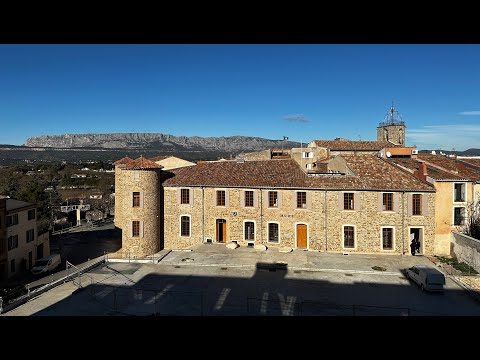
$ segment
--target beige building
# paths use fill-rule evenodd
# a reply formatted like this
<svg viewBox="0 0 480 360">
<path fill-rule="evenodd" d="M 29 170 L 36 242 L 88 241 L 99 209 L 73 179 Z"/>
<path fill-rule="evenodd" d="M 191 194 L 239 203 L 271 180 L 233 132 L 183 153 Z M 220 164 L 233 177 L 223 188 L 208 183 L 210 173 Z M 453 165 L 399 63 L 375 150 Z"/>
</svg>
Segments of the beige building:
<svg viewBox="0 0 480 360">
<path fill-rule="evenodd" d="M 163 170 L 167 170 L 184 167 L 189 166 L 193 166 L 197 164 L 174 156 L 159 156 L 152 158 L 148 159 L 163 167 Z"/>
<path fill-rule="evenodd" d="M 36 215 L 36 205 L 31 203 L 20 201 L 15 199 L 4 198 L 0 200 L 0 277 L 4 280 L 31 268 L 35 261 L 50 254 L 49 239 L 48 233 L 37 236 Z"/>
<path fill-rule="evenodd" d="M 435 191 L 433 186 L 375 156 L 342 156 L 343 161 L 335 160 L 336 165 L 340 170 L 342 162 L 347 170 L 330 173 L 306 174 L 296 161 L 291 159 L 251 161 L 232 161 L 199 165 L 195 167 L 172 170 L 173 175 L 163 182 L 164 202 L 164 244 L 166 248 L 179 249 L 206 242 L 236 242 L 244 247 L 262 243 L 268 247 L 288 247 L 305 250 L 352 253 L 410 254 L 410 238 L 415 236 L 421 242 L 420 252 L 426 254 L 434 253 L 435 213 Z"/>
<path fill-rule="evenodd" d="M 390 159 L 389 161 L 406 170 L 418 177 L 425 180 L 434 185 L 436 190 L 435 209 L 436 207 L 435 216 L 436 229 L 435 236 L 435 254 L 444 255 L 450 255 L 450 240 L 452 231 L 458 231 L 464 224 L 469 206 L 473 201 L 478 201 L 480 193 L 480 170 L 467 166 L 454 158 L 450 158 L 442 155 L 419 154 L 417 159 Z"/>
</svg>

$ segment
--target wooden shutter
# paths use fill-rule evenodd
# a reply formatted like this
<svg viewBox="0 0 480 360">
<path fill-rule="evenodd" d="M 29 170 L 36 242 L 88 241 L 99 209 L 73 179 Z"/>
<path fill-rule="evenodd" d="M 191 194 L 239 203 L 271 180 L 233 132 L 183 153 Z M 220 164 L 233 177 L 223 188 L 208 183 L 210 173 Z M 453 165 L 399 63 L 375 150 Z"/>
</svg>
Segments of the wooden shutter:
<svg viewBox="0 0 480 360">
<path fill-rule="evenodd" d="M 355 211 L 359 211 L 361 208 L 361 206 L 360 193 L 354 193 L 354 209 Z"/>
<path fill-rule="evenodd" d="M 245 196 L 246 190 L 242 190 L 244 191 L 241 191 L 240 200 L 242 209 L 244 206 L 245 208 Z"/>
<path fill-rule="evenodd" d="M 143 221 L 140 221 L 139 228 L 139 236 L 143 238 L 144 236 L 144 230 Z"/>
<path fill-rule="evenodd" d="M 407 198 L 407 214 L 408 216 L 412 216 L 413 211 L 412 206 L 412 194 L 410 193 L 408 193 Z"/>
<path fill-rule="evenodd" d="M 190 196 L 190 205 L 193 206 L 194 204 L 194 188 L 190 188 L 189 190 Z"/>
<path fill-rule="evenodd" d="M 338 192 L 339 196 L 338 194 L 338 209 L 340 210 L 344 210 L 344 193 L 342 192 Z"/>
<path fill-rule="evenodd" d="M 254 190 L 253 197 L 254 207 L 257 208 L 259 207 L 259 198 L 261 190 Z"/>
<path fill-rule="evenodd" d="M 225 191 L 225 207 L 229 207 L 229 192 L 227 188 Z"/>
<path fill-rule="evenodd" d="M 143 208 L 144 206 L 144 192 L 142 192 L 144 191 L 140 192 L 140 207 Z"/>
<path fill-rule="evenodd" d="M 425 193 L 421 195 L 422 197 L 422 209 L 421 209 L 423 217 L 428 215 L 428 193 Z"/>
<path fill-rule="evenodd" d="M 402 196 L 399 192 L 398 194 L 394 193 L 393 196 L 393 209 L 395 212 L 399 212 L 400 206 L 399 206 L 401 202 L 402 198 Z"/>
<path fill-rule="evenodd" d="M 181 188 L 178 188 L 177 191 L 177 204 L 181 204 Z"/>
<path fill-rule="evenodd" d="M 306 191 L 306 207 L 307 209 L 311 209 L 311 208 L 312 198 L 311 200 L 312 193 L 310 191 Z"/>
<path fill-rule="evenodd" d="M 282 208 L 282 202 L 283 204 L 282 198 L 283 196 L 282 191 L 277 191 L 277 202 L 278 208 Z"/>
<path fill-rule="evenodd" d="M 383 193 L 381 192 L 379 192 L 377 196 L 377 211 L 383 211 Z"/>
<path fill-rule="evenodd" d="M 130 203 L 128 207 L 131 207 L 129 208 L 133 207 L 133 193 L 131 190 L 130 195 Z"/>
</svg>

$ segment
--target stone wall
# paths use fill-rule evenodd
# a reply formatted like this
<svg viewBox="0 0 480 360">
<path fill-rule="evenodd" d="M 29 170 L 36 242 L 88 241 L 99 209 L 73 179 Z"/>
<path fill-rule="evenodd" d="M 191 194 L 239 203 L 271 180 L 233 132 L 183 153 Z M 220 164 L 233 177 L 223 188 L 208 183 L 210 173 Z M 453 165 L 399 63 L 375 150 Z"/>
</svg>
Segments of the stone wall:
<svg viewBox="0 0 480 360">
<path fill-rule="evenodd" d="M 269 149 L 265 150 L 253 152 L 241 154 L 236 158 L 241 159 L 242 159 L 246 161 L 263 160 L 270 160 L 271 158 L 271 151 L 272 150 Z"/>
<path fill-rule="evenodd" d="M 156 169 L 148 170 L 120 170 L 115 174 L 118 179 L 116 186 L 120 185 L 120 197 L 116 198 L 116 218 L 115 225 L 122 229 L 122 252 L 124 256 L 135 257 L 142 257 L 156 253 L 160 250 L 162 236 L 160 223 L 162 214 L 161 197 L 160 170 Z M 132 237 L 132 221 L 140 221 L 140 237 Z M 140 207 L 132 207 L 132 196 L 133 192 L 140 192 L 141 200 Z M 120 214 L 120 219 L 117 215 Z"/>
<path fill-rule="evenodd" d="M 474 268 L 478 272 L 480 272 L 480 240 L 471 237 L 457 232 L 451 232 L 451 255 L 457 258 L 458 262 L 463 262 L 469 265 Z"/>
<path fill-rule="evenodd" d="M 178 249 L 201 243 L 211 239 L 214 243 L 217 239 L 216 228 L 216 219 L 226 219 L 226 242 L 236 241 L 241 245 L 247 245 L 248 241 L 244 240 L 244 221 L 251 221 L 255 223 L 255 243 L 260 243 L 270 247 L 279 247 L 288 246 L 296 249 L 296 224 L 307 224 L 307 249 L 319 251 L 396 254 L 409 253 L 409 226 L 423 228 L 423 237 L 422 252 L 431 255 L 434 251 L 434 220 L 435 214 L 434 201 L 435 193 L 423 193 L 427 198 L 428 215 L 419 216 L 408 216 L 407 204 L 407 194 L 393 193 L 397 203 L 394 211 L 382 211 L 379 207 L 379 197 L 383 193 L 372 191 L 355 191 L 355 200 L 358 207 L 352 211 L 340 210 L 340 202 L 343 198 L 343 191 L 318 191 L 307 190 L 307 209 L 296 209 L 296 190 L 285 190 L 275 189 L 278 193 L 278 208 L 268 208 L 268 189 L 224 188 L 190 188 L 194 204 L 183 205 L 179 204 L 178 187 L 164 187 L 165 203 L 165 248 Z M 356 235 L 354 249 L 344 249 L 343 244 L 343 225 L 354 225 Z M 394 227 L 394 250 L 383 250 L 381 237 L 382 227 Z M 268 242 L 268 222 L 279 223 L 279 243 Z M 180 236 L 180 216 L 189 216 L 191 223 L 191 235 L 187 236 Z M 255 195 L 254 207 L 243 207 L 243 194 L 244 190 L 253 190 Z M 226 190 L 226 206 L 216 206 L 215 197 L 216 190 Z"/>
<path fill-rule="evenodd" d="M 395 144 L 405 145 L 405 125 L 388 125 L 386 126 L 377 127 L 377 141 L 389 141 Z"/>
</svg>

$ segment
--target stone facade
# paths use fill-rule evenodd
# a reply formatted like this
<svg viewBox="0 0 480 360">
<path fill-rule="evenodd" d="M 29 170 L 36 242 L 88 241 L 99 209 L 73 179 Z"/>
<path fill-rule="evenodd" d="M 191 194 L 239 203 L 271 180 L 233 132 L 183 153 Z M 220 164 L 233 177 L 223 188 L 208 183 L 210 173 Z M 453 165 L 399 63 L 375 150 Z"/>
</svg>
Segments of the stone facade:
<svg viewBox="0 0 480 360">
<path fill-rule="evenodd" d="M 321 147 L 307 147 L 303 148 L 291 148 L 291 158 L 297 162 L 304 172 L 308 170 L 313 169 L 315 162 L 325 159 L 329 157 L 329 150 L 325 148 Z"/>
<path fill-rule="evenodd" d="M 306 249 L 314 251 L 397 254 L 409 254 L 410 228 L 420 228 L 422 233 L 421 238 L 421 253 L 434 254 L 435 223 L 435 194 L 431 192 L 420 192 L 425 199 L 422 216 L 412 216 L 408 208 L 412 204 L 409 200 L 410 193 L 393 192 L 394 200 L 394 211 L 383 211 L 380 207 L 381 191 L 347 191 L 355 194 L 355 210 L 343 210 L 343 191 L 300 189 L 265 189 L 196 187 L 184 188 L 190 190 L 190 204 L 179 204 L 179 187 L 165 186 L 164 191 L 165 235 L 165 248 L 181 249 L 208 241 L 217 242 L 217 219 L 226 220 L 226 242 L 236 241 L 240 245 L 246 246 L 250 243 L 263 244 L 269 247 L 288 247 L 297 248 L 297 224 L 307 225 L 307 242 Z M 343 228 L 346 224 L 355 228 L 355 244 L 353 249 L 343 247 Z M 394 238 L 392 251 L 382 249 L 382 227 L 393 227 Z M 268 236 L 269 223 L 277 223 L 279 230 L 279 243 L 270 242 Z M 190 236 L 181 236 L 180 223 L 181 216 L 188 216 L 190 220 Z M 253 222 L 255 226 L 254 241 L 245 241 L 245 221 Z M 306 191 L 306 208 L 297 209 L 296 196 L 297 191 Z M 244 194 L 245 190 L 254 191 L 254 207 L 244 207 Z M 225 191 L 225 206 L 216 206 L 216 194 L 218 190 Z M 277 191 L 277 208 L 269 207 L 269 191 Z"/>
<path fill-rule="evenodd" d="M 253 152 L 240 154 L 237 158 L 240 159 L 247 161 L 266 160 L 270 160 L 271 158 L 271 151 L 272 150 L 269 149 L 260 151 Z"/>
<path fill-rule="evenodd" d="M 122 228 L 122 253 L 124 257 L 142 257 L 156 253 L 162 248 L 163 243 L 162 218 L 163 214 L 162 201 L 162 191 L 160 179 L 161 172 L 159 169 L 135 170 L 116 168 L 116 179 L 115 226 Z M 140 192 L 140 206 L 136 207 L 133 206 L 133 192 Z M 139 236 L 133 236 L 133 231 L 132 227 L 134 221 L 139 221 Z"/>
<path fill-rule="evenodd" d="M 401 145 L 405 145 L 405 125 L 399 124 L 394 124 L 390 125 L 385 125 L 377 127 L 377 141 L 388 141 L 395 144 Z"/>
</svg>

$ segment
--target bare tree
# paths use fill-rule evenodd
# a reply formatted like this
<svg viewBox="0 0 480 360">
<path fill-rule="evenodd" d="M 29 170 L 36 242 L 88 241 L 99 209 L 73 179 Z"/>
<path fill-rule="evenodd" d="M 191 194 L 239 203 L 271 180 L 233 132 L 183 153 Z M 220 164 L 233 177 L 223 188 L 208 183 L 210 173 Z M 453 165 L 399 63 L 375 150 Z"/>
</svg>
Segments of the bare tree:
<svg viewBox="0 0 480 360">
<path fill-rule="evenodd" d="M 465 211 L 465 216 L 464 223 L 461 227 L 460 232 L 476 239 L 480 239 L 480 197 L 478 192 L 475 197 L 477 199 L 471 202 L 468 202 Z"/>
</svg>

